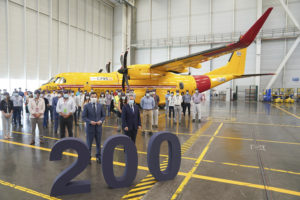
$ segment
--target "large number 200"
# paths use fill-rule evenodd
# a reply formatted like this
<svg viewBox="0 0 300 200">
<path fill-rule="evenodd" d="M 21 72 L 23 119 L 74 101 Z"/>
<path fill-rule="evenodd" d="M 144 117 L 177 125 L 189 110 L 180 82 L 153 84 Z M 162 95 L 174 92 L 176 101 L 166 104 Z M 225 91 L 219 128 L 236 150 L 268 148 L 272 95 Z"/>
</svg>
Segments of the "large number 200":
<svg viewBox="0 0 300 200">
<path fill-rule="evenodd" d="M 104 143 L 102 154 L 102 173 L 107 184 L 112 188 L 129 187 L 135 179 L 137 173 L 138 159 L 136 146 L 130 139 L 130 138 L 124 135 L 116 135 L 108 138 Z M 89 151 L 87 145 L 82 140 L 75 138 L 64 138 L 54 145 L 50 154 L 50 161 L 61 160 L 63 152 L 67 149 L 73 149 L 78 153 L 78 158 L 74 163 L 59 174 L 54 181 L 50 194 L 52 196 L 90 192 L 90 181 L 70 181 L 82 172 L 88 165 L 90 157 Z M 177 174 L 179 170 L 181 161 L 181 152 L 180 143 L 176 135 L 169 132 L 160 132 L 153 135 L 150 139 L 147 152 L 147 162 L 150 173 L 159 181 L 169 180 L 174 178 Z M 115 148 L 119 145 L 123 145 L 125 149 L 126 161 L 125 171 L 121 177 L 115 177 L 113 170 L 113 156 Z M 160 146 L 163 141 L 168 141 L 168 167 L 163 171 L 160 170 L 159 156 L 160 152 Z"/>
</svg>

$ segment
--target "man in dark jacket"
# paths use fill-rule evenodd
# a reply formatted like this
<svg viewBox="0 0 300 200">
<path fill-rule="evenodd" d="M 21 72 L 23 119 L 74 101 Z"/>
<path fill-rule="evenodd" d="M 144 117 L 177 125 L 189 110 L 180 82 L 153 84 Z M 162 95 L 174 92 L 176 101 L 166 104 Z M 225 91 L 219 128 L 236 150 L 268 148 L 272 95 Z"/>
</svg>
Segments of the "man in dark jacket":
<svg viewBox="0 0 300 200">
<path fill-rule="evenodd" d="M 125 132 L 124 131 L 125 135 L 126 135 L 131 138 L 131 139 L 135 144 L 136 139 L 137 131 L 140 127 L 141 129 L 141 121 L 139 107 L 135 104 L 134 103 L 134 96 L 131 94 L 130 93 L 128 104 L 126 104 L 123 106 L 122 113 L 122 127 Z"/>
<path fill-rule="evenodd" d="M 82 114 L 82 120 L 86 122 L 86 134 L 87 144 L 91 155 L 91 150 L 94 137 L 96 141 L 96 154 L 97 162 L 101 164 L 101 143 L 102 129 L 102 125 L 105 119 L 105 107 L 101 107 L 103 106 L 97 101 L 97 95 L 94 91 L 91 94 L 91 101 L 84 106 Z"/>
</svg>

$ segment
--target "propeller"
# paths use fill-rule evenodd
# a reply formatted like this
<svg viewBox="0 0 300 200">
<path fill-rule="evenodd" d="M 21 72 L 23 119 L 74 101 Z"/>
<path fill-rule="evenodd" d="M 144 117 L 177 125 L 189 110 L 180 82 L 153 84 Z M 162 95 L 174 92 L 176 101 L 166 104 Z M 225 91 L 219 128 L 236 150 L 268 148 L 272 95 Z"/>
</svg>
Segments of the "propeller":
<svg viewBox="0 0 300 200">
<path fill-rule="evenodd" d="M 129 90 L 130 88 L 128 80 L 129 79 L 128 75 L 127 60 L 128 50 L 126 50 L 124 54 L 121 54 L 120 59 L 121 64 L 121 68 L 117 71 L 121 74 L 123 74 L 122 81 L 122 90 L 125 91 L 125 82 L 128 88 Z"/>
<path fill-rule="evenodd" d="M 106 65 L 106 69 L 107 73 L 110 73 L 110 68 L 111 62 L 109 61 Z"/>
</svg>

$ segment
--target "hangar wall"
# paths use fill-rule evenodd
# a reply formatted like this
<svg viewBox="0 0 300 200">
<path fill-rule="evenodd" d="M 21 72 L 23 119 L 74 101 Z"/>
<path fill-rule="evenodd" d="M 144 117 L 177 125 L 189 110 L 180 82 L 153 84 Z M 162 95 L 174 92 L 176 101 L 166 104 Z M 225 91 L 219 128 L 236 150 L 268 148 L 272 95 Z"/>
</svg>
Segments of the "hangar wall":
<svg viewBox="0 0 300 200">
<path fill-rule="evenodd" d="M 239 35 L 243 33 L 256 21 L 257 15 L 257 8 L 259 0 L 255 1 L 243 0 L 181 0 L 136 0 L 137 14 L 136 26 L 137 30 L 137 40 L 132 44 L 136 46 L 136 63 L 155 63 L 207 49 L 223 45 L 230 42 L 221 37 Z M 260 72 L 256 71 L 256 43 L 251 44 L 248 48 L 245 73 L 259 73 L 274 72 L 277 68 L 295 39 L 295 36 L 288 39 L 284 37 L 274 37 L 270 36 L 266 39 L 262 38 L 261 57 L 261 68 Z M 291 22 L 278 0 L 262 1 L 262 13 L 269 7 L 275 7 L 263 28 L 265 32 L 277 33 L 288 31 L 283 29 L 292 29 L 295 25 Z M 273 86 L 274 87 L 300 87 L 300 82 L 293 82 L 292 77 L 300 77 L 300 46 L 298 46 Z M 218 67 L 225 65 L 230 55 L 226 55 L 208 62 L 203 63 L 201 69 L 191 69 L 191 74 L 202 74 Z M 300 22 L 300 0 L 285 0 L 296 19 Z M 235 80 L 234 84 L 243 86 L 255 84 L 255 78 Z M 260 80 L 260 92 L 264 89 L 271 77 L 262 77 Z M 218 90 L 223 90 L 228 87 L 232 86 L 231 81 L 216 88 Z M 198 40 L 197 44 L 189 44 L 185 40 L 190 37 Z M 205 40 L 205 37 L 209 38 L 213 37 L 215 40 Z"/>
<path fill-rule="evenodd" d="M 112 59 L 112 42 L 113 20 L 113 4 L 105 0 L 0 0 L 0 88 L 5 88 L 12 90 L 17 87 L 27 88 L 32 90 L 37 88 L 52 76 L 62 72 L 96 72 L 101 68 L 105 68 L 105 63 Z"/>
</svg>

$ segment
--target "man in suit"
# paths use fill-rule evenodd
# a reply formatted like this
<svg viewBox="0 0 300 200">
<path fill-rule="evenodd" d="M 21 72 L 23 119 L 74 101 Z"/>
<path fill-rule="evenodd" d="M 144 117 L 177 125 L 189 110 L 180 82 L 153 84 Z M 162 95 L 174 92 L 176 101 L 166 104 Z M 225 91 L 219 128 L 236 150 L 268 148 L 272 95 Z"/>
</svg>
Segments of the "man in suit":
<svg viewBox="0 0 300 200">
<path fill-rule="evenodd" d="M 93 140 L 95 137 L 96 143 L 96 158 L 98 163 L 101 163 L 101 147 L 102 125 L 105 119 L 105 109 L 97 100 L 97 95 L 94 91 L 91 94 L 91 101 L 85 105 L 82 114 L 82 120 L 86 122 L 86 134 L 87 144 L 89 148 L 90 153 L 91 155 L 91 151 Z"/>
<path fill-rule="evenodd" d="M 131 139 L 135 144 L 136 139 L 137 131 L 140 127 L 141 129 L 141 121 L 139 108 L 134 102 L 134 96 L 131 94 L 129 94 L 129 100 L 127 105 L 126 103 L 123 107 L 122 112 L 122 127 L 125 132 L 125 136 L 126 135 L 131 138 Z"/>
</svg>

